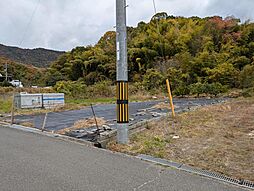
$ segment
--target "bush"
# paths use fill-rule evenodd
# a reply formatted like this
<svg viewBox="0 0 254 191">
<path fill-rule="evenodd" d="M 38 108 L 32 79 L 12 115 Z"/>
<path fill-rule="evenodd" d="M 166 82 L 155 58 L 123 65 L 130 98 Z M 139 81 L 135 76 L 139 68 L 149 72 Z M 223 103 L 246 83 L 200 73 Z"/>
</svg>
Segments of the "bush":
<svg viewBox="0 0 254 191">
<path fill-rule="evenodd" d="M 63 81 L 58 81 L 54 87 L 54 89 L 56 92 L 63 93 L 68 96 L 72 97 L 81 98 L 86 97 L 87 93 L 87 87 L 84 83 L 80 82 Z"/>
<path fill-rule="evenodd" d="M 176 96 L 182 96 L 183 97 L 185 95 L 189 95 L 190 94 L 190 90 L 189 87 L 183 84 L 181 85 L 180 85 L 177 87 L 176 88 L 173 92 Z"/>
<path fill-rule="evenodd" d="M 158 71 L 153 69 L 149 69 L 149 71 L 148 69 L 145 75 L 144 74 L 143 84 L 146 90 L 151 90 L 160 88 L 163 83 L 164 83 L 165 79 L 163 75 Z"/>
<path fill-rule="evenodd" d="M 68 96 L 72 97 L 73 98 L 87 98 L 102 97 L 106 97 L 113 96 L 114 94 L 113 87 L 112 89 L 111 82 L 107 81 L 100 82 L 95 84 L 96 85 L 88 86 L 83 83 L 85 82 L 79 81 L 74 81 L 76 82 L 68 81 L 59 81 L 61 82 L 57 82 L 57 83 L 54 87 L 55 90 L 60 93 L 64 93 Z"/>
<path fill-rule="evenodd" d="M 241 84 L 242 88 L 247 88 L 254 87 L 254 65 L 246 65 L 241 72 L 240 79 L 241 77 Z"/>
<path fill-rule="evenodd" d="M 4 80 L 6 81 L 0 82 L 0 86 L 3 87 L 13 87 L 12 84 L 11 85 L 8 81 Z"/>
<path fill-rule="evenodd" d="M 198 98 L 200 94 L 209 94 L 215 96 L 216 96 L 221 93 L 225 93 L 227 91 L 227 87 L 222 85 L 222 84 L 218 82 L 209 84 L 207 83 L 203 83 L 197 82 L 199 83 L 192 84 L 189 86 L 191 94 L 197 94 Z"/>
<path fill-rule="evenodd" d="M 253 97 L 254 95 L 254 87 L 250 88 L 248 88 L 243 90 L 242 95 L 245 97 Z"/>
<path fill-rule="evenodd" d="M 89 97 L 99 97 L 97 96 L 104 97 L 108 97 L 113 96 L 115 95 L 110 81 L 101 81 L 103 82 L 99 82 L 94 85 L 90 86 L 87 87 L 87 90 Z"/>
<path fill-rule="evenodd" d="M 192 84 L 189 86 L 190 92 L 192 95 L 198 94 L 197 95 L 199 98 L 200 94 L 206 93 L 205 92 L 205 84 L 203 84 L 199 82 L 198 83 Z"/>
<path fill-rule="evenodd" d="M 145 90 L 145 88 L 141 82 L 136 82 L 129 85 L 129 94 L 133 94 L 132 95 L 139 93 L 137 92 L 144 92 Z"/>
<path fill-rule="evenodd" d="M 227 91 L 227 87 L 222 85 L 223 84 L 221 84 L 217 82 L 216 83 L 206 84 L 205 87 L 205 93 L 207 93 L 211 95 L 216 96 L 221 93 L 225 93 Z"/>
</svg>

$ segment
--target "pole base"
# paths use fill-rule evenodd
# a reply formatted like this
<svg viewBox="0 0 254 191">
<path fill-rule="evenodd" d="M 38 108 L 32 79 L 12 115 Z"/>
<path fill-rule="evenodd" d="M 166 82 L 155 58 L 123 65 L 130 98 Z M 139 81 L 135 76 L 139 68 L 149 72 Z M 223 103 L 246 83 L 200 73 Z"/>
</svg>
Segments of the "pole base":
<svg viewBox="0 0 254 191">
<path fill-rule="evenodd" d="M 120 144 L 128 144 L 129 141 L 128 136 L 128 123 L 124 124 L 117 124 L 117 143 Z"/>
</svg>

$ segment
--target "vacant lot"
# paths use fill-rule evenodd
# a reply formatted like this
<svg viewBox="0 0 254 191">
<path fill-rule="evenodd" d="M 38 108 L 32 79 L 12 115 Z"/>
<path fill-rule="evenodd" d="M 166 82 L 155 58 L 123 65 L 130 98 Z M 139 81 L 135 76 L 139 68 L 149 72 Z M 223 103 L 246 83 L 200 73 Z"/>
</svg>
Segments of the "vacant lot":
<svg viewBox="0 0 254 191">
<path fill-rule="evenodd" d="M 180 162 L 204 169 L 218 172 L 233 177 L 254 181 L 254 98 L 239 98 L 220 105 L 216 105 L 206 106 L 190 112 L 179 114 L 175 120 L 174 125 L 170 116 L 158 122 L 149 123 L 145 131 L 134 135 L 130 139 L 130 144 L 126 146 L 121 146 L 114 143 L 108 144 L 111 150 L 123 152 L 134 155 L 139 154 L 147 154 Z"/>
</svg>

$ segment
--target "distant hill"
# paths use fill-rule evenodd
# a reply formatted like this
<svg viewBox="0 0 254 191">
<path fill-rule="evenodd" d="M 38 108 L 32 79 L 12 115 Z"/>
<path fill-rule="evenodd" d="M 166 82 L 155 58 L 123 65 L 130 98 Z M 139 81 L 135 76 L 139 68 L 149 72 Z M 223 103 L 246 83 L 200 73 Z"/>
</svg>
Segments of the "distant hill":
<svg viewBox="0 0 254 191">
<path fill-rule="evenodd" d="M 41 48 L 31 49 L 24 49 L 16 47 L 7 46 L 0 44 L 0 56 L 7 58 L 14 61 L 23 63 L 24 64 L 30 64 L 36 67 L 45 68 L 49 67 L 50 63 L 57 60 L 57 58 L 61 55 L 65 53 L 66 52 L 50 50 Z"/>
<path fill-rule="evenodd" d="M 0 56 L 0 74 L 3 76 L 5 76 L 5 64 L 9 65 L 8 66 L 8 76 L 12 78 L 11 79 L 21 80 L 23 84 L 27 87 L 28 86 L 36 85 L 37 86 L 44 86 L 44 81 L 45 73 L 47 69 L 43 68 L 38 68 L 29 64 L 26 64 L 18 63 L 9 59 L 5 58 Z"/>
</svg>

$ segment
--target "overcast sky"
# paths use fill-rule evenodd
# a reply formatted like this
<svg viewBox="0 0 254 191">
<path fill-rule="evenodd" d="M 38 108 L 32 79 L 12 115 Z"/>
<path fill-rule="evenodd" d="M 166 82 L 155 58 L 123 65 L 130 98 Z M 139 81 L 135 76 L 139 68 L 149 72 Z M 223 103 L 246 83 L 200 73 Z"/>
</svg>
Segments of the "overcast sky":
<svg viewBox="0 0 254 191">
<path fill-rule="evenodd" d="M 33 48 L 40 47 L 58 50 L 70 50 L 77 46 L 84 45 L 95 44 L 104 33 L 109 30 L 114 30 L 115 20 L 115 0 L 0 0 L 0 43 L 6 45 L 17 46 L 25 48 Z M 224 17 L 233 15 L 243 21 L 249 19 L 254 20 L 254 0 L 155 0 L 158 13 L 164 11 L 171 15 L 180 16 L 196 16 L 203 17 L 217 15 Z M 128 11 L 128 26 L 136 26 L 138 22 L 143 21 L 148 22 L 154 13 L 152 0 L 127 0 L 129 6 Z"/>
</svg>

